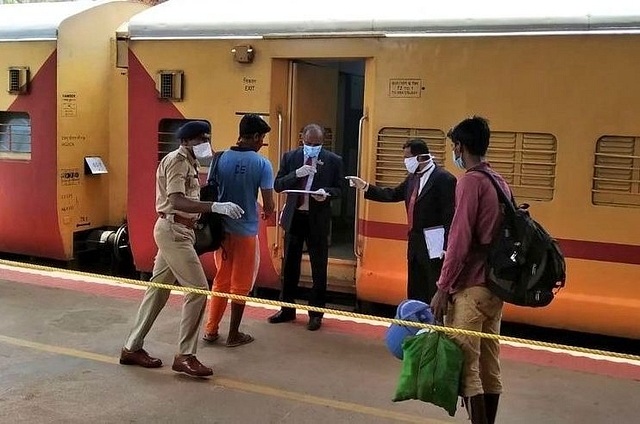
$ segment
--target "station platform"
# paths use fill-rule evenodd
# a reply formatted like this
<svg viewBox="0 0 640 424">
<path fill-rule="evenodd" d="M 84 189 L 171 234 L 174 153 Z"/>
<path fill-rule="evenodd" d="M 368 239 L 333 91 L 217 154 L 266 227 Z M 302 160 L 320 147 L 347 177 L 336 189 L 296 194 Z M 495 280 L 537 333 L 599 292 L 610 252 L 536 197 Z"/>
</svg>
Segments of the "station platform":
<svg viewBox="0 0 640 424">
<path fill-rule="evenodd" d="M 197 358 L 214 369 L 214 377 L 199 380 L 170 370 L 176 348 L 182 294 L 175 292 L 146 339 L 145 350 L 164 361 L 164 366 L 156 370 L 118 364 L 119 353 L 140 302 L 144 288 L 119 284 L 109 280 L 58 271 L 27 269 L 0 264 L 0 422 L 5 423 L 313 423 L 469 423 L 465 410 L 461 406 L 453 419 L 441 408 L 419 401 L 391 402 L 402 363 L 390 355 L 383 342 L 387 324 L 326 314 L 320 331 L 306 331 L 306 314 L 300 311 L 296 322 L 273 325 L 265 322 L 275 307 L 248 303 L 241 330 L 255 336 L 254 343 L 230 349 L 223 345 L 228 315 L 222 325 L 221 342 L 212 345 L 200 341 Z M 509 343 L 502 343 L 503 393 L 497 423 L 636 423 L 640 414 L 640 362 Z"/>
</svg>

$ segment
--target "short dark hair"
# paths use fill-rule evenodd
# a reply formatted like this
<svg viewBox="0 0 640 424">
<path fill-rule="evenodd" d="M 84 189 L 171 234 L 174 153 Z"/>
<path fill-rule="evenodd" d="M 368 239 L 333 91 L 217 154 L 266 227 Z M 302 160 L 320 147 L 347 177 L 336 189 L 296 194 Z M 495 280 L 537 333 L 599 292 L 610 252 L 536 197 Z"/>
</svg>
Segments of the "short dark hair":
<svg viewBox="0 0 640 424">
<path fill-rule="evenodd" d="M 318 124 L 312 123 L 310 123 L 304 127 L 301 133 L 302 137 L 303 137 L 307 134 L 312 131 L 316 131 L 320 133 L 323 137 L 325 132 L 323 127 Z"/>
<path fill-rule="evenodd" d="M 447 135 L 454 143 L 458 143 L 464 146 L 470 154 L 478 156 L 485 156 L 489 145 L 490 137 L 490 129 L 488 121 L 484 118 L 479 116 L 473 116 L 462 121 L 449 131 Z"/>
<path fill-rule="evenodd" d="M 255 114 L 247 114 L 242 117 L 239 126 L 239 135 L 242 137 L 246 137 L 251 136 L 257 133 L 261 135 L 270 132 L 271 128 L 259 115 Z"/>
<path fill-rule="evenodd" d="M 402 148 L 404 149 L 409 148 L 411 153 L 415 156 L 425 154 L 429 154 L 430 152 L 428 147 L 424 139 L 419 138 L 415 138 L 409 140 L 403 144 Z"/>
</svg>

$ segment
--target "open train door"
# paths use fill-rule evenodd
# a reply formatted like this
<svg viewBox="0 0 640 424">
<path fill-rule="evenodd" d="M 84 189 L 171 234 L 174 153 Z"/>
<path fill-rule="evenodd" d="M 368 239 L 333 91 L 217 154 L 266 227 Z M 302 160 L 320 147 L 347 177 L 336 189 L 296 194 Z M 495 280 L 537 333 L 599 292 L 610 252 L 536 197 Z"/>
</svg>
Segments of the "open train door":
<svg viewBox="0 0 640 424">
<path fill-rule="evenodd" d="M 317 123 L 325 129 L 324 148 L 343 157 L 346 175 L 356 175 L 359 152 L 358 131 L 363 109 L 365 60 L 306 60 L 274 60 L 272 76 L 271 120 L 273 129 L 277 129 L 277 150 L 275 162 L 278 166 L 283 153 L 301 146 L 301 131 L 308 123 Z M 342 197 L 332 201 L 332 219 L 329 243 L 328 291 L 355 294 L 355 279 L 357 262 L 354 251 L 354 235 L 356 200 L 356 190 L 346 189 Z M 284 254 L 284 231 L 278 227 L 275 231 L 274 261 L 281 265 Z M 302 261 L 301 287 L 311 287 L 311 272 L 309 258 L 305 251 Z M 280 215 L 286 201 L 285 194 L 279 194 L 276 205 Z"/>
</svg>

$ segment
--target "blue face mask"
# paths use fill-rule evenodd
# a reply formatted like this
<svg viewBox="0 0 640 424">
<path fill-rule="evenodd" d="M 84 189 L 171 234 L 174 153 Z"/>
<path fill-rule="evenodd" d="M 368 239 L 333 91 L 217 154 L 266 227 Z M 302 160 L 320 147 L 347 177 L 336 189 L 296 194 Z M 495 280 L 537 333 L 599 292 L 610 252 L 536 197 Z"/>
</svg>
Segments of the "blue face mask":
<svg viewBox="0 0 640 424">
<path fill-rule="evenodd" d="M 456 157 L 455 152 L 452 152 L 453 160 L 455 166 L 460 169 L 464 170 L 465 168 L 464 162 L 461 156 Z"/>
<path fill-rule="evenodd" d="M 307 145 L 303 145 L 304 155 L 311 158 L 316 157 L 318 156 L 322 148 L 322 145 L 314 146 Z"/>
</svg>

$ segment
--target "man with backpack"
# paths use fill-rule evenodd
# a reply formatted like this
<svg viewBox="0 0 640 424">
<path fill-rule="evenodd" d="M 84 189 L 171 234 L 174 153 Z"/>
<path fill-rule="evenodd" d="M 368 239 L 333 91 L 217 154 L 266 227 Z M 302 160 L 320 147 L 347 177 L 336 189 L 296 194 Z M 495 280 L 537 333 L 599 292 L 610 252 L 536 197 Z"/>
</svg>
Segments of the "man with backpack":
<svg viewBox="0 0 640 424">
<path fill-rule="evenodd" d="M 456 190 L 456 207 L 448 238 L 447 249 L 441 274 L 437 284 L 438 290 L 431 303 L 436 320 L 441 322 L 446 314 L 446 326 L 499 335 L 502 313 L 503 301 L 487 288 L 486 271 L 486 262 L 490 244 L 496 239 L 504 219 L 504 213 L 495 187 L 486 172 L 490 173 L 508 198 L 512 198 L 510 188 L 503 178 L 489 166 L 485 159 L 490 139 L 489 123 L 483 118 L 475 116 L 459 123 L 447 134 L 453 144 L 453 160 L 456 167 L 467 170 L 458 180 Z M 464 398 L 473 424 L 495 423 L 499 397 L 502 391 L 499 356 L 500 347 L 498 341 L 474 336 L 456 335 L 451 338 L 458 343 L 464 354 L 460 393 Z"/>
<path fill-rule="evenodd" d="M 259 227 L 259 219 L 257 198 L 259 190 L 263 201 L 262 220 L 268 219 L 274 213 L 273 186 L 274 180 L 272 167 L 268 159 L 257 153 L 263 145 L 265 136 L 272 129 L 258 114 L 245 114 L 240 122 L 237 145 L 224 152 L 218 159 L 214 175 L 209 177 L 217 180 L 219 193 L 218 200 L 234 202 L 244 209 L 244 215 L 235 221 L 223 216 L 224 237 L 220 248 L 214 252 L 217 271 L 213 284 L 214 291 L 245 296 L 250 292 L 255 278 L 257 236 Z M 226 346 L 234 348 L 254 341 L 253 336 L 239 331 L 245 304 L 234 300 L 231 304 L 231 314 Z M 228 298 L 212 296 L 204 336 L 206 342 L 215 342 L 219 337 L 219 326 L 228 302 Z"/>
</svg>

